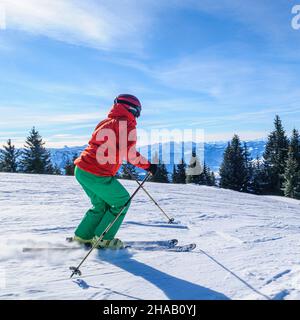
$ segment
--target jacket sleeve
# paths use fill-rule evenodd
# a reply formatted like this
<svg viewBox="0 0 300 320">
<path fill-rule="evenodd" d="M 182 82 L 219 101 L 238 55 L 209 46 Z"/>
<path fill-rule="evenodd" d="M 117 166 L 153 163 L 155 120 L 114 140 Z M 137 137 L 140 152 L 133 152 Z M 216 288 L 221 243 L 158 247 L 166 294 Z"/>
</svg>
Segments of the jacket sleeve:
<svg viewBox="0 0 300 320">
<path fill-rule="evenodd" d="M 149 169 L 151 163 L 136 150 L 136 143 L 137 139 L 136 128 L 134 128 L 129 131 L 128 136 L 128 144 L 127 161 L 133 165 L 145 170 Z"/>
</svg>

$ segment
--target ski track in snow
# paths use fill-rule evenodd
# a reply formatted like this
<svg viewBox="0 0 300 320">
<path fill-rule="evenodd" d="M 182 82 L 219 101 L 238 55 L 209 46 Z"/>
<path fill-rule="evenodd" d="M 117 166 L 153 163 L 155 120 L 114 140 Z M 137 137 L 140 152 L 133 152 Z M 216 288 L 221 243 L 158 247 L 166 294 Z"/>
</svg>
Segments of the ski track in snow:
<svg viewBox="0 0 300 320">
<path fill-rule="evenodd" d="M 131 249 L 115 252 L 94 251 L 81 269 L 83 274 L 82 278 L 69 279 L 70 273 L 69 266 L 77 265 L 87 252 L 83 250 L 32 252 L 23 253 L 22 248 L 29 247 L 66 246 L 65 237 L 70 236 L 90 205 L 87 198 L 73 177 L 14 174 L 0 173 L 0 218 L 2 228 L 0 238 L 0 299 L 269 299 L 300 299 L 300 201 L 280 197 L 258 196 L 210 187 L 187 185 L 170 185 L 146 183 L 146 188 L 169 215 L 175 218 L 178 224 L 169 225 L 158 209 L 141 190 L 133 201 L 118 236 L 125 241 L 152 242 L 178 238 L 179 244 L 196 243 L 197 247 L 194 251 L 181 253 L 158 250 L 143 250 Z M 131 181 L 121 181 L 132 193 L 138 184 Z"/>
</svg>

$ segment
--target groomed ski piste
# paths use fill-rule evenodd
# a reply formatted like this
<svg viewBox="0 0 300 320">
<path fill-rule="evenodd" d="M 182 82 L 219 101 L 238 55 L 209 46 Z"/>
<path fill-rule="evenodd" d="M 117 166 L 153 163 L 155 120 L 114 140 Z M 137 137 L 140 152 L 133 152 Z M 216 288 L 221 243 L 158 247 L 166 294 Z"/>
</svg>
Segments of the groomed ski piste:
<svg viewBox="0 0 300 320">
<path fill-rule="evenodd" d="M 0 247 L 0 299 L 191 299 L 300 299 L 300 201 L 280 197 L 258 196 L 205 186 L 146 183 L 145 187 L 157 201 L 179 224 L 173 225 L 168 224 L 157 208 L 141 189 L 134 200 L 118 235 L 123 241 L 154 242 L 178 238 L 179 244 L 197 243 L 197 247 L 191 252 L 169 252 L 165 250 L 139 250 L 132 248 L 116 252 L 95 250 L 81 268 L 82 276 L 71 279 L 69 267 L 77 265 L 86 254 L 86 250 L 42 251 L 22 252 L 23 247 L 50 247 L 67 245 L 65 238 L 72 235 L 76 226 L 89 206 L 89 201 L 73 177 L 38 175 L 10 174 L 0 173 L 0 218 L 1 224 Z M 132 193 L 137 186 L 136 182 L 121 180 L 128 190 Z"/>
</svg>

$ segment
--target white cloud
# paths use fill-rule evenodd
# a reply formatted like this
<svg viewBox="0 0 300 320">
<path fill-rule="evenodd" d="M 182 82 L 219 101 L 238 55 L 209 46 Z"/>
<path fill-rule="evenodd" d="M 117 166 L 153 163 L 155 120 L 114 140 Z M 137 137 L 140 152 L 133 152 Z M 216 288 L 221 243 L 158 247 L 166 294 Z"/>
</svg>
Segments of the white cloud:
<svg viewBox="0 0 300 320">
<path fill-rule="evenodd" d="M 7 29 L 17 29 L 37 35 L 41 35 L 65 42 L 77 44 L 105 50 L 116 49 L 135 52 L 141 49 L 143 36 L 152 19 L 152 12 L 156 7 L 149 1 L 123 0 L 122 1 L 112 0 L 106 1 L 86 0 L 84 1 L 76 0 L 3 0 L 6 12 L 6 25 Z"/>
<path fill-rule="evenodd" d="M 57 148 L 65 146 L 73 147 L 76 146 L 82 146 L 87 144 L 91 136 L 92 135 L 81 135 L 71 134 L 73 135 L 67 134 L 58 134 L 56 135 L 50 136 L 45 138 L 46 146 L 49 148 Z"/>
<path fill-rule="evenodd" d="M 71 137 L 60 138 L 50 137 L 43 137 L 43 141 L 47 144 L 45 144 L 46 148 L 60 148 L 65 146 L 72 147 L 79 146 L 83 146 L 87 144 L 89 140 L 90 136 L 78 136 L 74 135 Z M 11 137 L 7 138 L 12 140 L 13 145 L 18 148 L 22 148 L 24 145 L 26 138 L 25 134 L 23 137 L 19 137 L 9 136 Z M 6 145 L 7 139 L 5 138 L 0 136 L 0 147 L 1 149 L 2 145 Z"/>
<path fill-rule="evenodd" d="M 76 125 L 80 128 L 88 123 L 91 125 L 91 121 L 93 121 L 94 125 L 96 124 L 107 115 L 107 111 L 101 110 L 93 112 L 71 113 L 63 113 L 59 112 L 55 113 L 51 113 L 43 111 L 37 112 L 28 108 L 24 108 L 22 111 L 20 107 L 3 107 L 3 105 L 0 109 L 1 117 L 0 121 L 0 125 L 2 129 L 6 128 L 10 129 L 13 123 L 14 128 L 30 128 L 34 125 L 41 127 L 49 125 L 53 126 L 66 125 Z M 16 114 L 20 114 L 21 111 L 22 116 L 16 118 Z"/>
<path fill-rule="evenodd" d="M 275 107 L 282 104 L 283 109 L 292 102 L 300 99 L 298 69 L 292 69 L 288 63 L 275 61 L 276 62 L 269 61 L 262 57 L 257 57 L 257 59 L 238 56 L 227 57 L 220 53 L 217 47 L 201 53 L 184 57 L 183 59 L 171 61 L 167 64 L 152 69 L 151 75 L 166 86 L 177 90 L 193 92 L 206 99 L 206 104 L 215 105 L 216 108 L 224 112 L 252 107 L 258 108 Z M 199 109 L 199 104 L 192 104 L 193 110 Z"/>
<path fill-rule="evenodd" d="M 79 95 L 85 97 L 93 97 L 97 98 L 102 102 L 103 100 L 107 102 L 111 101 L 112 103 L 114 97 L 118 91 L 118 86 L 117 84 L 107 80 L 106 82 L 98 80 L 94 80 L 89 83 L 73 84 L 45 81 L 39 81 L 35 79 L 28 79 L 28 76 L 26 81 L 20 79 L 11 81 L 23 86 L 28 87 L 35 91 L 40 91 L 40 92 L 53 94 L 54 96 L 58 96 Z"/>
<path fill-rule="evenodd" d="M 11 29 L 17 29 L 38 35 L 42 35 L 63 41 L 92 47 L 105 50 L 118 49 L 137 53 L 143 46 L 144 42 L 151 38 L 150 28 L 156 24 L 156 19 L 161 18 L 177 6 L 179 10 L 186 7 L 194 11 L 197 10 L 209 15 L 228 18 L 242 24 L 249 30 L 261 35 L 267 35 L 271 41 L 280 40 L 287 37 L 287 30 L 291 29 L 289 20 L 287 21 L 282 9 L 287 6 L 283 1 L 276 4 L 267 1 L 251 0 L 238 1 L 232 0 L 213 1 L 209 0 L 173 0 L 157 2 L 150 0 L 42 0 L 2 0 L 6 9 L 6 28 Z M 165 14 L 160 16 L 161 11 Z"/>
<path fill-rule="evenodd" d="M 256 140 L 265 139 L 268 135 L 267 131 L 241 131 L 239 130 L 238 134 L 241 140 L 244 141 Z M 227 141 L 231 140 L 235 132 L 231 131 L 229 132 L 221 132 L 210 134 L 212 133 L 205 133 L 205 142 Z"/>
<path fill-rule="evenodd" d="M 6 28 L 6 15 L 4 7 L 0 1 L 0 30 L 5 30 Z"/>
</svg>

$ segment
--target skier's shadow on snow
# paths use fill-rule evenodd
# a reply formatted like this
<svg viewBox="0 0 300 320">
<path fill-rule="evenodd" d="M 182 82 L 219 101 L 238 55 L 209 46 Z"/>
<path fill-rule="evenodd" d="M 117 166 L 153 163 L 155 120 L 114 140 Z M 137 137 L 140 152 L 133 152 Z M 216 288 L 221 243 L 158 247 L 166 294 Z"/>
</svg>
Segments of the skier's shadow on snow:
<svg viewBox="0 0 300 320">
<path fill-rule="evenodd" d="M 99 258 L 103 261 L 105 261 L 122 269 L 125 271 L 142 278 L 151 283 L 164 292 L 167 298 L 171 300 L 229 300 L 229 298 L 223 294 L 205 287 L 170 275 L 134 259 L 132 254 L 126 250 L 122 251 L 122 253 L 110 254 L 99 250 Z"/>
</svg>

